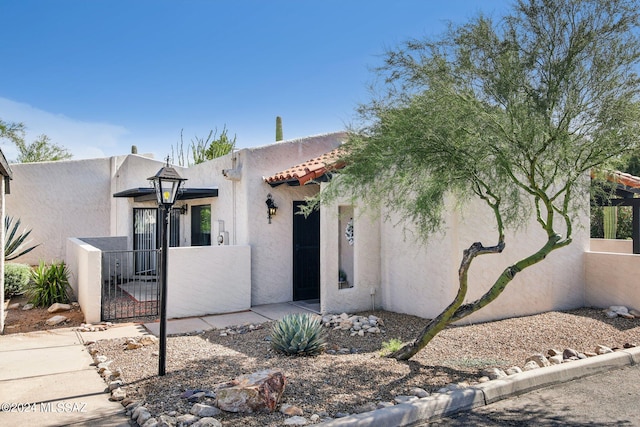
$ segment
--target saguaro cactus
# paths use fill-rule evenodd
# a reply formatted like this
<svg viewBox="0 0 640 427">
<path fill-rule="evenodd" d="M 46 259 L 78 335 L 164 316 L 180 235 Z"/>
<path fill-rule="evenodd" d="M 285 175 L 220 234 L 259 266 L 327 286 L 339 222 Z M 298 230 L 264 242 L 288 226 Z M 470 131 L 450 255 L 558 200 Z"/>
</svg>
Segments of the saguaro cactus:
<svg viewBox="0 0 640 427">
<path fill-rule="evenodd" d="M 607 206 L 603 208 L 603 217 L 604 239 L 616 239 L 617 227 L 617 206 Z"/>
<path fill-rule="evenodd" d="M 276 141 L 280 141 L 283 140 L 282 117 L 278 116 L 276 118 Z"/>
</svg>

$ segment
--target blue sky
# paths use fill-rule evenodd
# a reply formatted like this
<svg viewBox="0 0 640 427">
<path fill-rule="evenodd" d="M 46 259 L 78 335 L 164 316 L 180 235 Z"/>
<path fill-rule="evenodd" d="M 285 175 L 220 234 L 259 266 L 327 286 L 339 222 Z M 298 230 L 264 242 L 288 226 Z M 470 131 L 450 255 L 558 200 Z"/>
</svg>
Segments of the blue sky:
<svg viewBox="0 0 640 427">
<path fill-rule="evenodd" d="M 317 0 L 313 1 L 273 0 L 1 0 L 0 13 L 0 119 L 25 123 L 29 140 L 46 133 L 53 142 L 67 147 L 77 159 L 125 154 L 136 144 L 139 153 L 152 153 L 159 159 L 169 154 L 179 141 L 182 128 L 185 141 L 206 136 L 211 129 L 226 127 L 231 135 L 236 135 L 238 148 L 261 146 L 275 141 L 275 116 L 282 116 L 285 140 L 341 130 L 353 119 L 355 107 L 369 99 L 367 87 L 374 77 L 370 69 L 380 63 L 382 53 L 405 40 L 442 33 L 447 21 L 463 23 L 479 11 L 500 17 L 512 3 L 508 0 Z M 15 158 L 16 150 L 5 142 L 0 147 L 9 159 Z"/>
</svg>

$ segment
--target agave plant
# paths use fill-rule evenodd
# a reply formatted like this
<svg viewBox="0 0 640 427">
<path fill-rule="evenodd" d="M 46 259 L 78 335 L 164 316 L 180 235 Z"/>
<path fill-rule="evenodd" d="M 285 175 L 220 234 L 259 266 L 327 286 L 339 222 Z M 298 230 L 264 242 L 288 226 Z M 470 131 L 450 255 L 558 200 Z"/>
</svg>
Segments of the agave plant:
<svg viewBox="0 0 640 427">
<path fill-rule="evenodd" d="M 326 347 L 326 342 L 321 322 L 318 316 L 307 314 L 296 313 L 287 315 L 281 320 L 274 324 L 271 333 L 271 344 L 274 349 L 289 355 L 310 356 L 322 353 Z"/>
<path fill-rule="evenodd" d="M 32 230 L 27 230 L 19 231 L 21 223 L 19 217 L 15 223 L 13 223 L 13 217 L 7 216 L 5 218 L 5 242 L 4 246 L 5 252 L 5 261 L 10 261 L 28 253 L 40 245 L 27 246 L 31 241 L 26 241 Z"/>
</svg>

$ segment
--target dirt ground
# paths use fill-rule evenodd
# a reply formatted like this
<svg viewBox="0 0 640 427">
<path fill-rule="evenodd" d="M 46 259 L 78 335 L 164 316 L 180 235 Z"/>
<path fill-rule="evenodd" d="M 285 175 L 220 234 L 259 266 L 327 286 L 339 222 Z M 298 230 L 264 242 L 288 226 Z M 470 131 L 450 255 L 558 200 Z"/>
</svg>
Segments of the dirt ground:
<svg viewBox="0 0 640 427">
<path fill-rule="evenodd" d="M 34 308 L 27 311 L 21 309 L 29 301 L 23 296 L 11 298 L 9 305 L 17 303 L 21 305 L 16 309 L 7 309 L 5 323 L 4 334 L 10 334 L 37 331 L 68 327 L 80 326 L 84 321 L 84 315 L 79 306 L 73 306 L 71 310 L 65 312 L 49 313 L 46 308 Z M 56 315 L 63 315 L 69 319 L 57 325 L 53 326 L 46 325 L 45 321 Z"/>
</svg>

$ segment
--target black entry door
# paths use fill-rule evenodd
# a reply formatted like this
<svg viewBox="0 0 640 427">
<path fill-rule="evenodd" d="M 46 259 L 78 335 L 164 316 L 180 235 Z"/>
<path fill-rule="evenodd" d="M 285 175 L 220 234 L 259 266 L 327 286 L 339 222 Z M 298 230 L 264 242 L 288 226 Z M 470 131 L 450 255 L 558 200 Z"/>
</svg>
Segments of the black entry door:
<svg viewBox="0 0 640 427">
<path fill-rule="evenodd" d="M 293 201 L 293 301 L 302 300 L 319 299 L 320 283 L 320 212 L 316 209 L 308 217 L 298 214 L 300 205 L 306 203 L 302 201 Z"/>
</svg>

